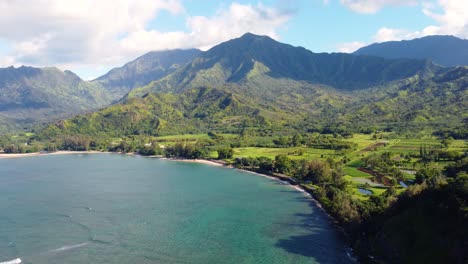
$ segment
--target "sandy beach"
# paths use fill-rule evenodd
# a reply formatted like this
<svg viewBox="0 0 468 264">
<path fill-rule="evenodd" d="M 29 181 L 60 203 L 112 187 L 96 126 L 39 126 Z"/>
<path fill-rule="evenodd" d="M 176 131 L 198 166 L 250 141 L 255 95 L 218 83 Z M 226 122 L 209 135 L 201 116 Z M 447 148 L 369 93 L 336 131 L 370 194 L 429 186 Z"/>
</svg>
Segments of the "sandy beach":
<svg viewBox="0 0 468 264">
<path fill-rule="evenodd" d="M 9 154 L 5 153 L 0 153 L 0 159 L 16 158 L 29 157 L 39 156 L 56 155 L 81 154 L 92 154 L 115 153 L 113 152 L 87 151 L 57 151 L 55 152 L 46 152 L 24 153 L 13 153 Z M 221 162 L 219 162 L 203 159 L 187 159 L 169 158 L 153 157 L 158 158 L 166 160 L 181 162 L 185 162 L 205 164 L 214 166 L 223 167 L 232 167 L 231 165 L 227 166 Z M 246 170 L 238 169 L 242 171 L 271 179 L 280 182 L 285 185 L 288 185 L 293 188 L 310 196 L 311 195 L 299 186 L 290 184 L 289 182 L 286 182 L 272 176 Z M 137 155 L 132 153 L 130 154 Z"/>
<path fill-rule="evenodd" d="M 116 153 L 114 152 L 87 151 L 57 151 L 55 152 L 46 152 L 24 153 L 13 153 L 9 154 L 5 153 L 0 153 L 0 159 L 16 158 L 29 157 L 39 156 L 56 155 L 83 154 L 91 154 Z M 213 160 L 199 159 L 188 159 L 168 158 L 164 158 L 153 156 L 154 158 L 158 158 L 166 160 L 181 162 L 185 162 L 205 164 L 214 166 L 223 167 L 233 167 L 229 165 L 227 166 L 221 162 L 211 161 Z M 289 182 L 283 181 L 277 178 L 272 176 L 251 171 L 247 170 L 239 169 L 238 170 L 249 173 L 264 177 L 280 182 L 285 185 L 288 185 L 293 188 L 310 196 L 311 195 L 299 186 L 290 184 Z M 126 153 L 132 155 L 137 155 L 134 153 Z"/>
<path fill-rule="evenodd" d="M 268 175 L 255 172 L 247 170 L 239 169 L 238 170 L 259 176 L 265 177 L 276 181 L 293 188 L 297 190 L 298 191 L 303 192 L 305 195 L 310 196 L 312 196 L 298 185 L 293 185 L 290 183 L 286 181 L 284 181 L 273 176 Z"/>
<path fill-rule="evenodd" d="M 13 158 L 32 157 L 37 156 L 58 155 L 79 154 L 95 154 L 108 153 L 112 153 L 110 152 L 89 151 L 58 151 L 54 152 L 44 152 L 24 153 L 10 153 L 12 154 L 6 153 L 0 153 L 0 158 L 4 159 L 9 158 Z"/>
<path fill-rule="evenodd" d="M 56 155 L 81 154 L 116 154 L 139 155 L 135 153 L 121 153 L 111 152 L 89 151 L 57 151 L 55 152 L 47 152 L 25 153 L 14 153 L 12 154 L 0 153 L 0 159 L 31 157 L 37 156 Z M 274 180 L 286 186 L 293 188 L 298 191 L 311 198 L 311 199 L 317 206 L 320 209 L 327 215 L 332 222 L 336 222 L 313 196 L 299 185 L 293 185 L 276 177 L 247 170 L 241 169 L 237 169 L 237 170 Z M 233 168 L 233 166 L 224 164 L 225 163 L 210 160 L 202 159 L 190 159 L 168 158 L 163 157 L 159 156 L 145 156 L 147 157 L 173 161 L 180 162 L 184 162 L 197 163 L 220 167 Z"/>
<path fill-rule="evenodd" d="M 205 164 L 209 165 L 222 167 L 225 166 L 225 165 L 219 162 L 209 160 L 201 159 L 188 159 L 170 158 L 161 158 L 159 159 L 166 160 L 175 161 L 179 162 L 183 162 L 196 163 Z"/>
<path fill-rule="evenodd" d="M 308 196 L 312 196 L 309 193 L 299 186 L 297 185 L 293 185 L 290 183 L 286 181 L 284 181 L 273 176 L 268 175 L 242 169 L 239 169 L 235 168 L 238 170 L 244 172 L 271 179 L 293 188 L 296 190 L 301 192 Z M 226 165 L 219 162 L 209 160 L 201 159 L 188 159 L 168 158 L 161 158 L 161 159 L 174 161 L 183 162 L 199 163 L 204 164 L 221 167 L 225 167 L 234 168 L 234 167 L 230 165 Z"/>
</svg>

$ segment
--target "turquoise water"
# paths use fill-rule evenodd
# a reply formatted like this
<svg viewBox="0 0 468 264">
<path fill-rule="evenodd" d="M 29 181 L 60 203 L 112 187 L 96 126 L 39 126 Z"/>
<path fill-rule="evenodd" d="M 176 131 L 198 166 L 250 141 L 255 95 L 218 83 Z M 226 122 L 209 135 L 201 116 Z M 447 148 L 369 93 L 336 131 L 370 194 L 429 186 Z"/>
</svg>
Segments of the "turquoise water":
<svg viewBox="0 0 468 264">
<path fill-rule="evenodd" d="M 302 193 L 272 180 L 236 170 L 200 164 L 169 161 L 141 157 L 106 154 L 46 156 L 0 160 L 0 262 L 21 258 L 24 263 L 238 263 L 347 263 L 343 244 L 324 214 Z"/>
</svg>

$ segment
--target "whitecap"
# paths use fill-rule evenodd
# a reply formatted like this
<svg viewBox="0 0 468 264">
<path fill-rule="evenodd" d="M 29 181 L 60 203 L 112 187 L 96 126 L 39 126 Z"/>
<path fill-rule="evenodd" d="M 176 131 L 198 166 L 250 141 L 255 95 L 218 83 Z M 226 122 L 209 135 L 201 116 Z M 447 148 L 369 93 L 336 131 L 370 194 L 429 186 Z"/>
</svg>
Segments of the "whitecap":
<svg viewBox="0 0 468 264">
<path fill-rule="evenodd" d="M 82 243 L 73 245 L 69 245 L 65 246 L 55 249 L 49 251 L 50 253 L 59 252 L 65 251 L 77 248 L 87 245 L 90 242 L 84 242 L 86 243 Z M 0 264 L 2 264 L 1 262 Z"/>
<path fill-rule="evenodd" d="M 16 258 L 16 259 L 4 262 L 0 262 L 0 264 L 18 264 L 22 263 L 22 260 L 20 258 Z"/>
</svg>

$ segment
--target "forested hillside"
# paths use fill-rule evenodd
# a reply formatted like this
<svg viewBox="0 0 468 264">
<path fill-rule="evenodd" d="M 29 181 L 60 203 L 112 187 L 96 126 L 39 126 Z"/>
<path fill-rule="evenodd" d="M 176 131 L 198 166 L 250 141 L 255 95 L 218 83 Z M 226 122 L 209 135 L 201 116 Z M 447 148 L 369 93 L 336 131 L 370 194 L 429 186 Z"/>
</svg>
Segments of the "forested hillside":
<svg viewBox="0 0 468 264">
<path fill-rule="evenodd" d="M 187 50 L 179 50 L 155 51 L 145 54 L 126 64 L 121 67 L 113 69 L 106 74 L 94 80 L 93 82 L 103 85 L 106 89 L 110 91 L 114 99 L 118 100 L 127 93 L 134 88 L 146 85 L 151 82 L 157 80 L 166 76 L 179 68 L 183 67 L 199 54 L 201 51 L 197 49 L 191 49 Z"/>
<path fill-rule="evenodd" d="M 111 103 L 112 97 L 103 87 L 82 80 L 76 75 L 69 71 L 62 71 L 54 67 L 48 68 L 23 67 L 16 68 L 12 67 L 0 69 L 0 131 L 5 131 L 24 128 L 31 128 L 31 125 L 48 122 L 55 121 L 59 118 L 63 118 L 86 111 L 95 110 Z"/>
</svg>

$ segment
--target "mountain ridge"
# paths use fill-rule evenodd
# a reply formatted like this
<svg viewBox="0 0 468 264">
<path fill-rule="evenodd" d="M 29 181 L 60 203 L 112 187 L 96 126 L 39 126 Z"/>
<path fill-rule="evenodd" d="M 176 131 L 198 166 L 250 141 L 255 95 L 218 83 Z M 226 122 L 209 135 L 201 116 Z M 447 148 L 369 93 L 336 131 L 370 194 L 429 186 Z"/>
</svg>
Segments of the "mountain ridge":
<svg viewBox="0 0 468 264">
<path fill-rule="evenodd" d="M 458 38 L 454 36 L 446 35 L 435 35 L 409 40 L 395 41 L 391 41 L 379 43 L 375 43 L 357 50 L 352 54 L 361 55 L 371 55 L 394 59 L 399 58 L 429 59 L 438 64 L 449 67 L 454 66 L 468 65 L 468 40 Z"/>
<path fill-rule="evenodd" d="M 186 50 L 178 49 L 173 50 L 159 51 L 153 51 L 146 53 L 127 63 L 120 67 L 114 68 L 107 73 L 91 81 L 93 82 L 101 84 L 113 94 L 115 94 L 115 99 L 119 99 L 124 95 L 134 88 L 146 85 L 152 81 L 162 78 L 188 63 L 202 51 L 195 49 L 188 49 Z"/>
<path fill-rule="evenodd" d="M 106 90 L 99 86 L 85 81 L 71 71 L 62 71 L 56 67 L 34 68 L 36 67 L 23 66 L 16 68 L 12 66 L 7 68 L 0 68 L 0 130 L 19 128 L 17 127 L 30 127 L 41 122 L 45 122 L 99 108 L 111 103 L 111 97 Z"/>
<path fill-rule="evenodd" d="M 242 85 L 248 82 L 253 70 L 258 70 L 262 67 L 262 74 L 273 79 L 289 79 L 306 82 L 312 85 L 325 85 L 340 90 L 350 90 L 363 89 L 384 83 L 406 78 L 419 74 L 424 75 L 429 75 L 442 69 L 427 60 L 401 59 L 393 60 L 372 56 L 360 56 L 342 53 L 314 53 L 302 47 L 296 47 L 278 42 L 266 36 L 258 36 L 248 33 L 239 38 L 233 39 L 217 45 L 205 52 L 200 53 L 192 62 L 161 79 L 153 82 L 144 87 L 137 88 L 130 92 L 130 96 L 141 96 L 149 92 L 180 92 L 185 89 L 206 86 L 217 86 L 234 83 Z"/>
</svg>

